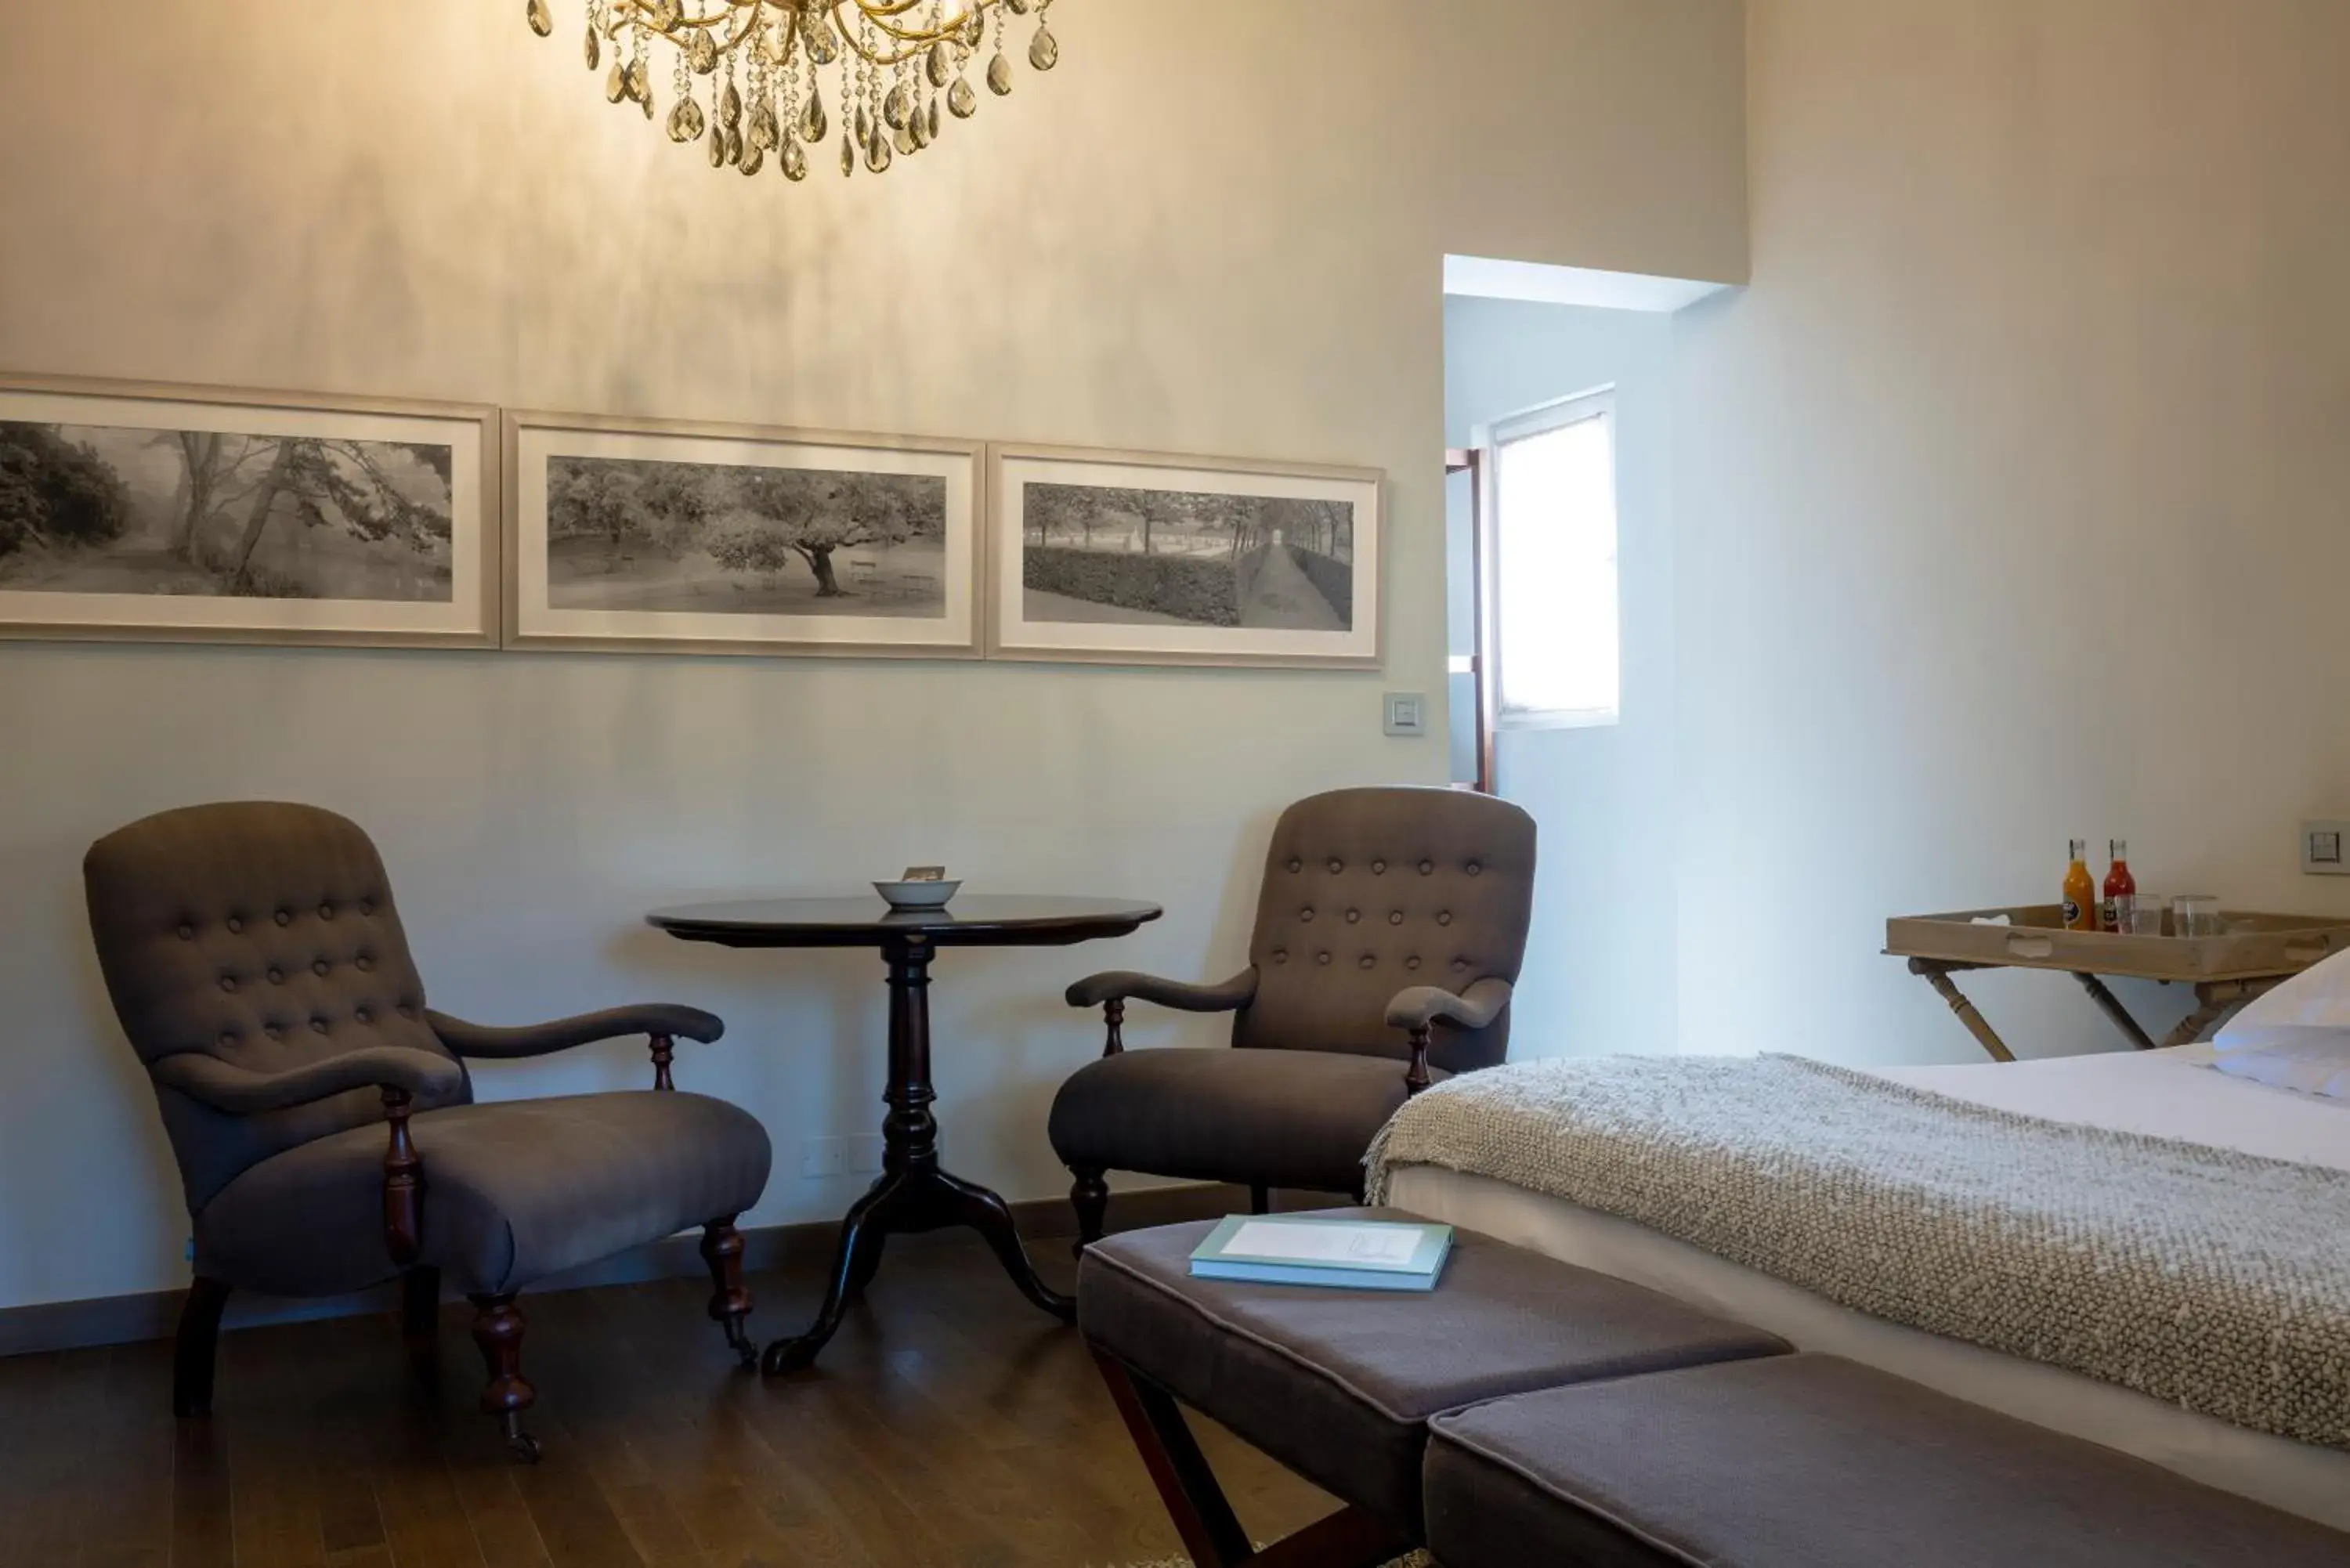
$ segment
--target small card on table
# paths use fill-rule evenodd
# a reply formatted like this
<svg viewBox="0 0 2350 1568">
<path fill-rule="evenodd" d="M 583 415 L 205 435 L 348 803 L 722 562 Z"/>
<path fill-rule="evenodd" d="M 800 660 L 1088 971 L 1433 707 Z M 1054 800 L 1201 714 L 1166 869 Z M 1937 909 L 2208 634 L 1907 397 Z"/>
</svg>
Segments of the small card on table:
<svg viewBox="0 0 2350 1568">
<path fill-rule="evenodd" d="M 1190 1272 L 1195 1277 L 1256 1282 L 1399 1291 L 1432 1291 L 1452 1242 L 1452 1227 L 1447 1224 L 1289 1216 L 1233 1215 L 1223 1220 L 1191 1255 Z"/>
</svg>

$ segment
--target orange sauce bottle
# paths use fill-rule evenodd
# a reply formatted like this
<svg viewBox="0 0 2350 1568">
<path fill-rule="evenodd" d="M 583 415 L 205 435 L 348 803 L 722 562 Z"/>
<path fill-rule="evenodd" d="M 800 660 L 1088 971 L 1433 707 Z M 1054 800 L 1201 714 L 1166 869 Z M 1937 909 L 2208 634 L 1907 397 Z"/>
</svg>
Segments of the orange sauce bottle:
<svg viewBox="0 0 2350 1568">
<path fill-rule="evenodd" d="M 2095 931 L 2098 923 L 2097 886 L 2085 862 L 2086 840 L 2068 840 L 2070 863 L 2063 883 L 2062 919 L 2064 929 Z"/>
<path fill-rule="evenodd" d="M 2116 899 L 2121 897 L 2135 897 L 2137 890 L 2134 877 L 2127 864 L 2126 840 L 2116 838 L 2109 841 L 2110 867 L 2102 886 L 2103 899 L 2100 913 L 2100 929 L 2111 932 L 2118 930 L 2118 914 Z"/>
</svg>

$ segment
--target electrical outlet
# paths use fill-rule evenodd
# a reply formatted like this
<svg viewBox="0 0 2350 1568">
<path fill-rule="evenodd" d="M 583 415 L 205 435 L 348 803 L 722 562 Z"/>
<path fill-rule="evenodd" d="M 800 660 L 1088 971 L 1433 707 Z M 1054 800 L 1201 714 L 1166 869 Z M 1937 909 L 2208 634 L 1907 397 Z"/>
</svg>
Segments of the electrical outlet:
<svg viewBox="0 0 2350 1568">
<path fill-rule="evenodd" d="M 848 1151 L 848 1171 L 859 1174 L 879 1173 L 883 1168 L 884 1139 L 879 1133 L 851 1137 L 846 1140 Z"/>
<path fill-rule="evenodd" d="M 847 1140 L 837 1137 L 824 1137 L 803 1140 L 799 1172 L 803 1179 L 817 1179 L 843 1176 L 847 1170 Z"/>
<path fill-rule="evenodd" d="M 1427 734 L 1425 694 L 1409 692 L 1386 692 L 1383 698 L 1383 731 L 1388 736 L 1419 737 Z"/>
<path fill-rule="evenodd" d="M 2300 846 L 2301 868 L 2305 875 L 2350 875 L 2350 820 L 2311 820 L 2302 823 Z"/>
</svg>

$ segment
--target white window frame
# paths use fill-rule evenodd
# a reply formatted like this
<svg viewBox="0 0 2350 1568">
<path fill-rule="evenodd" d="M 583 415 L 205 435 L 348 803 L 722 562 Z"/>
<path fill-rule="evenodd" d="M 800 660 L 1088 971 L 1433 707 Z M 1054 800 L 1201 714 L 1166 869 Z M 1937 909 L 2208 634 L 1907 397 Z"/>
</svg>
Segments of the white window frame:
<svg viewBox="0 0 2350 1568">
<path fill-rule="evenodd" d="M 1622 512 L 1615 387 L 1611 384 L 1544 404 L 1472 432 L 1477 445 L 1482 450 L 1478 593 L 1481 628 L 1480 662 L 1491 677 L 1482 682 L 1490 731 L 1547 730 L 1613 726 L 1621 722 L 1623 701 L 1623 635 Z M 1500 659 L 1502 607 L 1497 585 L 1502 556 L 1500 491 L 1504 450 L 1510 444 L 1592 419 L 1605 420 L 1609 458 L 1610 498 L 1616 534 L 1615 596 L 1617 668 L 1616 702 L 1602 709 L 1511 709 L 1502 704 L 1503 676 Z"/>
</svg>

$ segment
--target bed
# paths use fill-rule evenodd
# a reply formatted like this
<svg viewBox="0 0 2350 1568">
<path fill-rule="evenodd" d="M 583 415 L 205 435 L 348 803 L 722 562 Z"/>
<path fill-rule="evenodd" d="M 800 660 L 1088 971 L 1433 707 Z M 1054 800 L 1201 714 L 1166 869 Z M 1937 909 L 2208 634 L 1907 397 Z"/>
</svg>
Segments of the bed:
<svg viewBox="0 0 2350 1568">
<path fill-rule="evenodd" d="M 1639 1224 L 1491 1177 L 1417 1163 L 1395 1168 L 1385 1194 L 1393 1204 L 1647 1286 L 1775 1332 L 1804 1349 L 1835 1353 L 2036 1424 L 2133 1453 L 2178 1473 L 2332 1525 L 2350 1530 L 2350 1449 L 2295 1441 L 2190 1411 L 2093 1376 L 1893 1323 L 1839 1303 Z M 2213 1072 L 2208 1044 L 2172 1049 L 1982 1064 L 1873 1069 L 1876 1077 L 2018 1115 L 2230 1149 L 2254 1156 L 2350 1172 L 2350 1104 L 2297 1095 Z"/>
</svg>

